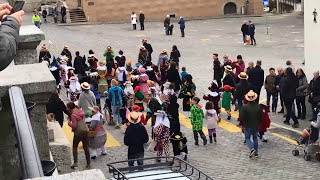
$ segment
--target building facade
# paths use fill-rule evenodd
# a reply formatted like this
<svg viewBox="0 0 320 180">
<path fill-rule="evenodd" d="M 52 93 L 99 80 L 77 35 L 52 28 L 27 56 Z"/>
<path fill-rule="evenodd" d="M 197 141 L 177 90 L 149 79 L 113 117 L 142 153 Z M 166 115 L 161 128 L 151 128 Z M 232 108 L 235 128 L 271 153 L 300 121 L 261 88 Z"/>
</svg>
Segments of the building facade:
<svg viewBox="0 0 320 180">
<path fill-rule="evenodd" d="M 147 20 L 156 20 L 163 19 L 168 14 L 175 14 L 177 17 L 182 16 L 188 18 L 207 17 L 220 16 L 230 14 L 252 14 L 259 15 L 263 14 L 262 0 L 176 0 L 172 1 L 156 0 L 141 0 L 137 1 L 129 0 L 65 0 L 67 5 L 70 10 L 75 9 L 79 7 L 82 8 L 88 21 L 122 21 L 130 19 L 131 12 L 136 12 L 137 14 L 142 10 L 146 16 Z"/>
</svg>

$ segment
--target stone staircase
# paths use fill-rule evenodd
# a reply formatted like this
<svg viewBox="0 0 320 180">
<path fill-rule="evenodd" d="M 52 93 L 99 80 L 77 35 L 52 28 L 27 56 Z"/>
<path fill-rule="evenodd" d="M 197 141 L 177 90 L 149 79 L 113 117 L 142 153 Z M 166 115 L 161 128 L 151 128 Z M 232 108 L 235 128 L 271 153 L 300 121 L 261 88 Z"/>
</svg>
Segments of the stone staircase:
<svg viewBox="0 0 320 180">
<path fill-rule="evenodd" d="M 87 20 L 84 13 L 82 9 L 78 8 L 79 9 L 71 9 L 70 11 L 70 15 L 71 23 L 78 23 L 87 22 Z"/>
</svg>

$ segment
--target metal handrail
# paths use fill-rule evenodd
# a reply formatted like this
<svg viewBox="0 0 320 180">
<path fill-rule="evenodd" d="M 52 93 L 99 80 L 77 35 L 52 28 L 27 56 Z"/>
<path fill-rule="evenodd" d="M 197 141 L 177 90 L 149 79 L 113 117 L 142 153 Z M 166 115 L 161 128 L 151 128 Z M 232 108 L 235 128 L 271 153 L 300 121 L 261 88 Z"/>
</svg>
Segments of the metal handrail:
<svg viewBox="0 0 320 180">
<path fill-rule="evenodd" d="M 126 173 L 122 171 L 124 169 L 128 169 L 128 171 L 133 173 L 138 172 L 144 171 L 142 170 L 135 171 L 133 170 L 147 168 L 147 169 L 146 171 L 151 170 L 155 170 L 153 169 L 148 169 L 148 168 L 156 167 L 159 167 L 157 169 L 163 169 L 158 166 L 159 163 L 151 164 L 138 166 L 134 167 L 122 168 L 114 167 L 118 164 L 125 163 L 131 161 L 144 160 L 166 159 L 170 159 L 167 168 L 171 169 L 174 172 L 182 173 L 183 177 L 189 177 L 189 178 L 194 175 L 198 177 L 196 178 L 199 179 L 214 180 L 206 174 L 201 171 L 197 168 L 192 165 L 188 162 L 176 157 L 168 156 L 170 157 L 159 157 L 143 158 L 123 161 L 113 162 L 106 165 L 109 167 L 109 172 L 112 173 L 113 177 L 114 178 L 118 180 L 126 180 L 133 179 L 135 178 L 130 178 L 126 176 Z M 173 166 L 176 159 L 179 162 L 177 166 Z M 187 174 L 186 172 L 188 168 L 189 166 L 191 170 L 191 172 Z M 182 171 L 182 164 L 184 164 L 185 166 Z M 160 175 L 163 173 L 159 174 L 153 174 L 156 175 Z M 142 176 L 138 176 L 140 177 L 144 177 L 143 174 Z M 146 177 L 151 175 L 145 175 Z M 179 168 L 175 170 L 174 168 Z"/>
<path fill-rule="evenodd" d="M 9 89 L 9 94 L 11 106 L 15 124 L 17 144 L 19 155 L 20 163 L 22 174 L 22 178 L 24 179 L 40 177 L 44 176 L 42 166 L 41 164 L 37 147 L 32 128 L 23 94 L 21 88 L 17 87 L 18 86 L 14 86 Z"/>
</svg>

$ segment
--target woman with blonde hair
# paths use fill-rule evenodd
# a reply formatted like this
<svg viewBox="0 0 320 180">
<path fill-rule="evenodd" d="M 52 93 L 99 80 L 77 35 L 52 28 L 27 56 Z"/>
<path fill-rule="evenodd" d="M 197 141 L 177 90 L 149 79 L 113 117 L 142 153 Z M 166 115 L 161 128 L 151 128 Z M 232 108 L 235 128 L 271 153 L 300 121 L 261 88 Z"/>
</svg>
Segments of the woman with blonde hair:
<svg viewBox="0 0 320 180">
<path fill-rule="evenodd" d="M 123 99 L 122 98 L 124 94 L 122 89 L 118 86 L 118 81 L 114 79 L 112 79 L 111 82 L 111 88 L 109 88 L 109 91 L 108 96 L 111 102 L 111 107 L 115 122 L 116 122 L 116 128 L 120 128 L 121 121 L 120 112 L 120 107 L 121 107 L 123 103 Z"/>
</svg>

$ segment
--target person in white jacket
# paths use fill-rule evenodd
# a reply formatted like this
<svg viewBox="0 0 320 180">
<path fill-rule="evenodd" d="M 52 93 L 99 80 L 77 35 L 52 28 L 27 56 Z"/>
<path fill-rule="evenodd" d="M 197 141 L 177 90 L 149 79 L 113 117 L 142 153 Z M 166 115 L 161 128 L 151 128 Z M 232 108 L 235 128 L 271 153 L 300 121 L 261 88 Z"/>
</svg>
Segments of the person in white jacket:
<svg viewBox="0 0 320 180">
<path fill-rule="evenodd" d="M 126 68 L 124 67 L 119 67 L 116 69 L 116 73 L 117 79 L 118 80 L 120 84 L 124 84 L 127 80 L 126 75 L 127 71 L 126 73 Z"/>
<path fill-rule="evenodd" d="M 212 143 L 212 137 L 214 138 L 214 142 L 217 142 L 216 137 L 216 131 L 217 125 L 219 122 L 219 118 L 212 102 L 210 101 L 208 102 L 207 102 L 205 107 L 206 111 L 204 119 L 208 120 L 207 121 L 207 126 L 209 137 L 210 143 Z"/>
<path fill-rule="evenodd" d="M 317 120 L 315 123 L 314 121 L 312 122 L 311 123 L 312 126 L 319 129 L 318 143 L 320 147 L 320 101 L 317 105 L 316 109 L 318 109 L 316 111 L 318 112 L 317 116 Z"/>
<path fill-rule="evenodd" d="M 133 30 L 136 30 L 137 17 L 135 13 L 136 12 L 132 12 L 131 18 L 131 22 L 133 26 Z"/>
</svg>

